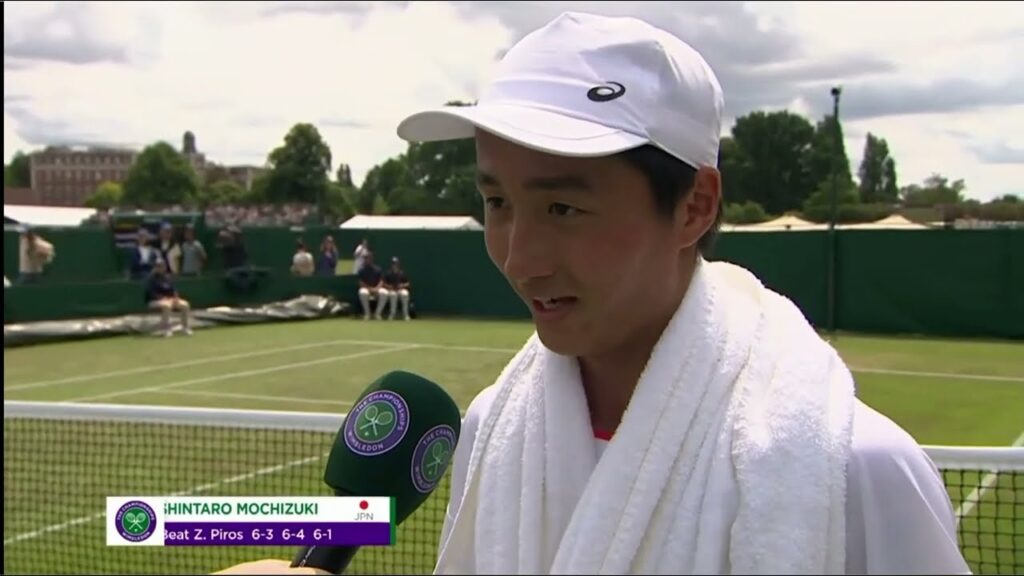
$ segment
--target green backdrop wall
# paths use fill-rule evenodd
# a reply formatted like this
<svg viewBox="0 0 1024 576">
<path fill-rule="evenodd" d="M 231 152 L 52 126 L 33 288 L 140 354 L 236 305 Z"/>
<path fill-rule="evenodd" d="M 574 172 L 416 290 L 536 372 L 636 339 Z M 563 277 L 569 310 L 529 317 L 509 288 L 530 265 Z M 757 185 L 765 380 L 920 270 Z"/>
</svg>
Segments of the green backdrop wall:
<svg viewBox="0 0 1024 576">
<path fill-rule="evenodd" d="M 839 330 L 887 333 L 1024 338 L 1024 230 L 837 231 L 836 239 L 835 323 Z M 333 234 L 344 259 L 349 259 L 360 239 L 367 236 L 379 264 L 385 267 L 392 256 L 400 256 L 413 284 L 413 295 L 420 314 L 524 318 L 530 314 L 487 257 L 481 231 L 357 231 L 322 228 L 247 228 L 242 230 L 252 265 L 272 270 L 264 288 L 246 298 L 267 301 L 295 292 L 296 283 L 287 275 L 296 239 L 302 237 L 315 255 L 324 235 Z M 123 280 L 124 255 L 114 248 L 110 231 L 98 229 L 45 229 L 38 231 L 55 245 L 57 258 L 39 286 L 17 286 L 8 290 L 4 301 L 15 308 L 4 316 L 21 321 L 126 313 L 128 306 L 141 306 L 141 287 Z M 725 233 L 720 237 L 712 258 L 730 261 L 751 269 L 770 287 L 794 300 L 813 324 L 826 327 L 828 318 L 828 232 Z M 200 236 L 211 255 L 210 270 L 204 279 L 183 281 L 182 292 L 195 292 L 196 306 L 234 304 L 239 296 L 224 290 L 219 256 L 215 243 L 216 228 Z M 304 286 L 330 288 L 338 296 L 355 304 L 355 278 L 343 276 L 347 280 L 313 279 Z M 17 232 L 5 231 L 5 272 L 12 280 L 17 277 Z"/>
</svg>

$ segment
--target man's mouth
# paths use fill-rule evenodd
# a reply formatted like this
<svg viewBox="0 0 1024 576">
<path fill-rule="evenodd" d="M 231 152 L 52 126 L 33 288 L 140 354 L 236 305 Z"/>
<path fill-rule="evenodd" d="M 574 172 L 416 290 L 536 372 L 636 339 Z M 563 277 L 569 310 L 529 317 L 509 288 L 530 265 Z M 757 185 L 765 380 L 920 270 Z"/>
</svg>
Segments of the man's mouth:
<svg viewBox="0 0 1024 576">
<path fill-rule="evenodd" d="M 533 298 L 532 301 L 534 309 L 541 312 L 554 312 L 565 308 L 576 302 L 576 297 L 557 297 L 555 298 Z"/>
</svg>

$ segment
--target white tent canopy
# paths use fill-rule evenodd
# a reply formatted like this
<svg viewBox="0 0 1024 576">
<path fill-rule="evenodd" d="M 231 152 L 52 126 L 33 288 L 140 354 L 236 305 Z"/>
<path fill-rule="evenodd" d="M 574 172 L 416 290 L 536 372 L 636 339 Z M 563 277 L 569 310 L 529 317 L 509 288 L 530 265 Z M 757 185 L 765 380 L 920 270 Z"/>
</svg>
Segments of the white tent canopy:
<svg viewBox="0 0 1024 576">
<path fill-rule="evenodd" d="M 90 208 L 60 207 L 24 205 L 10 205 L 4 204 L 4 218 L 12 220 L 21 225 L 51 227 L 78 227 L 82 222 L 95 214 L 97 210 Z"/>
<path fill-rule="evenodd" d="M 890 229 L 915 230 L 920 230 L 929 229 L 929 226 L 916 223 L 898 214 L 894 214 L 877 221 L 869 223 L 848 224 L 839 226 L 844 229 L 865 229 L 869 230 Z"/>
<path fill-rule="evenodd" d="M 755 224 L 741 225 L 725 225 L 722 227 L 723 231 L 752 232 L 789 231 L 820 230 L 828 230 L 827 224 L 818 224 L 805 220 L 793 215 L 785 215 L 778 218 L 768 221 Z"/>
<path fill-rule="evenodd" d="M 339 225 L 340 229 L 353 229 L 368 230 L 401 229 L 410 230 L 414 229 L 425 230 L 482 230 L 483 226 L 470 216 L 395 216 L 373 215 L 357 215 Z"/>
</svg>

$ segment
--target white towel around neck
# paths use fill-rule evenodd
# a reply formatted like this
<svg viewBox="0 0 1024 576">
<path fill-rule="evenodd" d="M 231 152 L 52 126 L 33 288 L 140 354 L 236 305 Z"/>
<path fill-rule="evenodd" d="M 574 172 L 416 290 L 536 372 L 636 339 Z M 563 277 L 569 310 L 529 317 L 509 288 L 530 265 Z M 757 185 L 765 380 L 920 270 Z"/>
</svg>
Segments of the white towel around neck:
<svg viewBox="0 0 1024 576">
<path fill-rule="evenodd" d="M 751 273 L 728 263 L 700 261 L 686 296 L 655 348 L 615 434 L 599 460 L 576 359 L 550 352 L 535 334 L 501 373 L 494 402 L 475 437 L 462 500 L 437 564 L 437 574 L 635 574 L 748 573 L 841 574 L 845 567 L 845 469 L 851 438 L 854 398 L 852 377 L 833 349 L 820 339 L 793 303 L 764 287 Z M 722 505 L 733 485 L 736 491 L 733 508 Z"/>
</svg>

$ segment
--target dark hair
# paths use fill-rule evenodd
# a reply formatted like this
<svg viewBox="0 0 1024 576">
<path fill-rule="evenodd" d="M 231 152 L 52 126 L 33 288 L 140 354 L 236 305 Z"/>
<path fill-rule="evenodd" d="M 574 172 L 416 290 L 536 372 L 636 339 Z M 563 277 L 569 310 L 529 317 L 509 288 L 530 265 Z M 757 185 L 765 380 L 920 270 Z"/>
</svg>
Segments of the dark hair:
<svg viewBox="0 0 1024 576">
<path fill-rule="evenodd" d="M 695 168 L 653 145 L 640 146 L 618 154 L 628 163 L 645 174 L 654 197 L 656 210 L 660 216 L 671 219 L 678 204 L 694 187 L 697 172 Z M 699 240 L 697 246 L 701 253 L 707 257 L 715 241 L 722 219 L 722 206 L 719 202 L 714 223 Z"/>
</svg>

